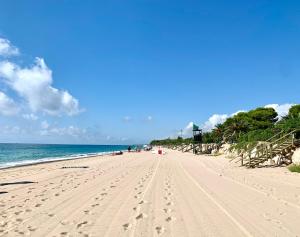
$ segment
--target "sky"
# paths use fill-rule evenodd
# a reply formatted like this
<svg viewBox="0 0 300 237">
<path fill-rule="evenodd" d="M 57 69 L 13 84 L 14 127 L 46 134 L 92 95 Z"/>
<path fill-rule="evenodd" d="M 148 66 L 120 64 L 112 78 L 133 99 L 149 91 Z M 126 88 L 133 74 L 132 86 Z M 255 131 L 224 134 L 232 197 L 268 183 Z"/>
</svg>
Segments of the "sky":
<svg viewBox="0 0 300 237">
<path fill-rule="evenodd" d="M 296 1 L 259 0 L 247 1 L 177 1 L 152 0 L 120 1 L 115 0 L 105 1 L 55 0 L 33 1 L 2 0 L 0 4 L 0 142 L 49 143 L 94 144 L 123 144 L 146 143 L 153 139 L 177 136 L 182 128 L 185 136 L 189 135 L 192 121 L 207 131 L 238 111 L 245 111 L 259 107 L 273 107 L 283 116 L 292 105 L 299 103 L 300 49 L 300 3 Z"/>
</svg>

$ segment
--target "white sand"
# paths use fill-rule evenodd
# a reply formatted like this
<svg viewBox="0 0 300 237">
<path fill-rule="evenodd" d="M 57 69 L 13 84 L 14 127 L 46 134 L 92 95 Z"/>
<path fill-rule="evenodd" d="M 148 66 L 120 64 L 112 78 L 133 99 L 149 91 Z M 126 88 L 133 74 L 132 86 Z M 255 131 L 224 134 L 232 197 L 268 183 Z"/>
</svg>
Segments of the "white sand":
<svg viewBox="0 0 300 237">
<path fill-rule="evenodd" d="M 0 171 L 0 183 L 27 181 L 38 182 L 29 184 L 20 184 L 0 186 L 0 192 L 8 192 L 0 194 L 0 236 L 181 236 L 300 236 L 300 174 L 291 173 L 285 168 L 269 168 L 249 170 L 235 166 L 223 157 L 215 157 L 197 156 L 170 151 L 166 156 L 155 155 L 148 152 L 126 154 L 122 156 L 107 156 L 85 159 L 59 162 L 9 169 Z M 80 168 L 60 169 L 64 166 L 87 166 L 90 168 Z"/>
</svg>

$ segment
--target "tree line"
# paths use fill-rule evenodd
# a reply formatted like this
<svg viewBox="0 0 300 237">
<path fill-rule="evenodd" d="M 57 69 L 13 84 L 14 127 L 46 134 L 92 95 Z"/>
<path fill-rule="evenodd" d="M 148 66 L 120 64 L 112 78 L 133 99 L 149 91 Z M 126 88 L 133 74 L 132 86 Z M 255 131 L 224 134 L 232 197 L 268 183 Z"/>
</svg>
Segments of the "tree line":
<svg viewBox="0 0 300 237">
<path fill-rule="evenodd" d="M 245 112 L 241 112 L 229 118 L 223 124 L 218 124 L 209 132 L 203 132 L 203 143 L 234 143 L 241 147 L 261 141 L 265 141 L 281 131 L 285 132 L 289 132 L 296 129 L 300 129 L 300 105 L 294 105 L 289 110 L 288 114 L 280 119 L 277 113 L 273 108 L 258 108 Z M 176 145 L 184 143 L 190 143 L 194 140 L 191 138 L 186 138 L 178 137 L 175 139 L 170 139 L 172 138 L 151 141 L 151 145 Z"/>
</svg>

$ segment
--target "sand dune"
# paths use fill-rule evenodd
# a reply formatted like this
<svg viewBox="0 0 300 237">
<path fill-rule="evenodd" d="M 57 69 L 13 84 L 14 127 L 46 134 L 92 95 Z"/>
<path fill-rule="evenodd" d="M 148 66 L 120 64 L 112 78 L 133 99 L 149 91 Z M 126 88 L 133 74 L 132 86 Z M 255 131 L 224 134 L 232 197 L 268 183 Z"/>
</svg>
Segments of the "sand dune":
<svg viewBox="0 0 300 237">
<path fill-rule="evenodd" d="M 0 236 L 296 236 L 300 235 L 300 175 L 289 173 L 285 168 L 248 170 L 236 166 L 222 157 L 195 156 L 174 151 L 168 151 L 168 155 L 160 156 L 145 152 L 126 154 L 122 156 L 105 156 L 86 159 L 65 161 L 10 169 L 0 171 Z"/>
</svg>

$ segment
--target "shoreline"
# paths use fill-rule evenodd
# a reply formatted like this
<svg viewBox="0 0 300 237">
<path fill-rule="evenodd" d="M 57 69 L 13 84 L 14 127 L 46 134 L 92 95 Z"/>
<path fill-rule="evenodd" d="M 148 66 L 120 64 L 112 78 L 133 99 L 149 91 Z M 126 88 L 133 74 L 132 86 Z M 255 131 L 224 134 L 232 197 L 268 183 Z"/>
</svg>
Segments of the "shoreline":
<svg viewBox="0 0 300 237">
<path fill-rule="evenodd" d="M 116 151 L 112 151 L 110 152 L 105 152 L 96 154 L 84 155 L 76 157 L 71 157 L 75 155 L 70 155 L 69 157 L 61 158 L 63 157 L 49 158 L 43 158 L 36 160 L 36 162 L 33 160 L 26 160 L 29 161 L 33 161 L 29 163 L 22 163 L 14 165 L 1 167 L 1 163 L 0 166 L 0 171 L 10 169 L 23 167 L 32 166 L 43 164 L 58 162 L 68 161 L 86 159 L 100 156 L 99 157 L 111 155 Z M 121 150 L 123 153 L 127 151 L 125 150 Z M 23 161 L 19 161 L 22 162 L 27 161 L 25 160 Z M 45 159 L 46 160 L 41 160 L 41 159 Z"/>
</svg>

